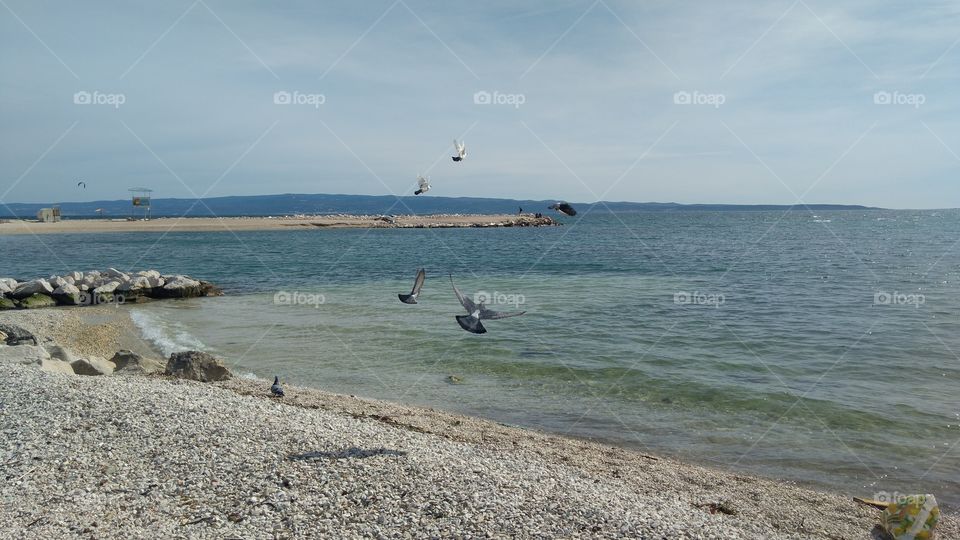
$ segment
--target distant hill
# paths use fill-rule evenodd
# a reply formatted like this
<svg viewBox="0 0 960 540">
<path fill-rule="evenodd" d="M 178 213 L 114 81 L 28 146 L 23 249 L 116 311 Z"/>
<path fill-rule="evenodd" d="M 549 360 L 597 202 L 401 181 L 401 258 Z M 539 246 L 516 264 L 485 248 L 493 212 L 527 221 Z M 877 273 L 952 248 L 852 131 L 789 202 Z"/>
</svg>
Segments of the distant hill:
<svg viewBox="0 0 960 540">
<path fill-rule="evenodd" d="M 449 213 L 472 214 L 514 214 L 520 206 L 527 212 L 551 212 L 546 208 L 556 200 L 524 200 L 458 197 L 412 196 L 401 197 L 387 196 L 317 194 L 281 194 L 270 195 L 213 197 L 200 199 L 154 198 L 152 202 L 152 216 L 188 216 L 192 217 L 229 216 L 254 216 L 304 214 L 430 214 Z M 795 207 L 788 205 L 741 205 L 615 202 L 593 203 L 574 203 L 574 207 L 583 213 L 595 206 L 590 212 L 739 211 L 787 210 Z M 104 209 L 104 217 L 125 217 L 131 214 L 131 200 L 121 200 L 59 203 L 63 217 L 94 217 L 98 208 Z M 38 209 L 58 203 L 8 203 L 0 206 L 0 217 L 34 218 Z M 817 210 L 865 210 L 874 208 L 856 205 L 811 204 L 794 208 Z"/>
</svg>

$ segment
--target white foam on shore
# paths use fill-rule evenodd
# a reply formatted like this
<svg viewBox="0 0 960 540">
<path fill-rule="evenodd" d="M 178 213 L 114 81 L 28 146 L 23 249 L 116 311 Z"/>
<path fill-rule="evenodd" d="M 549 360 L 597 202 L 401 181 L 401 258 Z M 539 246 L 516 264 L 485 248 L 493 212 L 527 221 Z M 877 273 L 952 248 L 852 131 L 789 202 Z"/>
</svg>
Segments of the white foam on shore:
<svg viewBox="0 0 960 540">
<path fill-rule="evenodd" d="M 134 324 L 138 329 L 142 337 L 160 349 L 165 357 L 175 352 L 187 350 L 205 350 L 206 346 L 197 338 L 189 333 L 178 323 L 167 321 L 152 313 L 142 310 L 135 309 L 130 311 L 130 316 Z"/>
</svg>

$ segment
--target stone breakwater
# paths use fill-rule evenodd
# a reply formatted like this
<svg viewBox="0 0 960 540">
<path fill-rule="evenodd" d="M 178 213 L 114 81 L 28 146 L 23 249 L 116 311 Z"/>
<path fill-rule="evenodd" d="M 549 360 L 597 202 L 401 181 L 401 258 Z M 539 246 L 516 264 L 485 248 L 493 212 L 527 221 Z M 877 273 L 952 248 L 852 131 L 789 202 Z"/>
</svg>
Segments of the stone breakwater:
<svg viewBox="0 0 960 540">
<path fill-rule="evenodd" d="M 109 267 L 106 271 L 93 270 L 85 272 L 71 272 L 66 274 L 22 281 L 12 278 L 0 278 L 0 310 L 11 309 L 29 309 L 59 305 L 76 306 L 147 301 L 151 299 L 186 298 L 205 296 L 222 296 L 222 290 L 211 283 L 182 275 L 165 275 L 156 270 L 146 270 L 133 273 L 126 273 Z"/>
</svg>

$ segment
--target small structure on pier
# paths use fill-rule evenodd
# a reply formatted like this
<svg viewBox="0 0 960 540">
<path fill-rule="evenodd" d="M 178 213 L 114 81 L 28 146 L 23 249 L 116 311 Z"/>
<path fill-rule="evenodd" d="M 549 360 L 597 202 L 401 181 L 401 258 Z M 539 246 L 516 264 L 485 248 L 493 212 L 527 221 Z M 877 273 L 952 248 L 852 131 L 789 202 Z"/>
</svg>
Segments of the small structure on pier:
<svg viewBox="0 0 960 540">
<path fill-rule="evenodd" d="M 152 189 L 141 187 L 135 187 L 128 190 L 131 194 L 132 200 L 131 219 L 140 219 L 149 220 L 151 211 L 151 197 Z"/>
<path fill-rule="evenodd" d="M 36 217 L 39 222 L 59 222 L 61 218 L 61 214 L 59 206 L 54 206 L 49 208 L 42 208 L 37 212 Z"/>
</svg>

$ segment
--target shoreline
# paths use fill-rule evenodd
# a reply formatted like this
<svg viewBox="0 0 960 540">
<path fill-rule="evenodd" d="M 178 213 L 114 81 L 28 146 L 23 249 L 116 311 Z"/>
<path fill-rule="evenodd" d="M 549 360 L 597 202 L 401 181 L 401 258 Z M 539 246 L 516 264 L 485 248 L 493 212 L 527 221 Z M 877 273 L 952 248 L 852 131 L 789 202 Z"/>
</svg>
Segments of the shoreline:
<svg viewBox="0 0 960 540">
<path fill-rule="evenodd" d="M 147 220 L 128 221 L 124 219 L 83 219 L 44 223 L 28 220 L 0 220 L 0 236 L 4 235 L 127 232 L 151 232 L 156 233 L 179 232 L 222 232 L 356 228 L 401 229 L 412 228 L 467 228 L 538 227 L 559 226 L 559 222 L 548 216 L 536 217 L 532 214 L 516 215 L 467 215 L 455 214 L 383 216 L 337 214 L 339 215 L 263 217 L 159 217 Z"/>
<path fill-rule="evenodd" d="M 867 538 L 880 514 L 840 494 L 824 492 L 788 482 L 692 464 L 606 444 L 505 425 L 475 417 L 287 385 L 283 401 L 269 398 L 269 381 L 243 378 L 208 384 L 174 380 L 161 376 L 84 377 L 41 373 L 32 367 L 1 365 L 2 376 L 38 385 L 27 393 L 7 385 L 0 414 L 0 429 L 13 429 L 26 441 L 46 438 L 50 413 L 57 417 L 50 429 L 79 445 L 71 450 L 32 448 L 33 460 L 5 467 L 7 476 L 17 479 L 0 488 L 5 503 L 0 519 L 41 535 L 64 536 L 90 527 L 101 537 L 136 536 L 147 515 L 162 534 L 189 536 L 261 536 L 274 527 L 274 534 L 299 536 L 334 532 L 344 535 L 385 533 L 405 522 L 422 536 L 481 535 L 505 530 L 518 537 L 557 536 L 708 538 Z M 109 357 L 116 348 L 127 348 L 157 358 L 157 351 L 141 338 L 126 309 L 104 306 L 3 312 L 0 321 L 19 325 L 80 353 Z M 44 460 L 91 461 L 86 469 L 37 470 Z M 939 538 L 960 537 L 960 523 L 949 513 L 938 527 Z M 102 511 L 84 516 L 84 497 L 110 505 L 115 518 L 105 519 Z M 134 430 L 118 429 L 111 419 L 119 415 L 122 424 L 140 426 Z M 68 498 L 54 504 L 48 503 L 50 489 Z M 85 443 L 68 426 L 83 423 Z M 142 508 L 158 504 L 166 510 L 157 516 Z M 200 454 L 200 460 L 175 456 L 187 450 Z M 193 506 L 177 506 L 183 496 L 198 501 Z M 341 492 L 367 491 L 360 501 Z M 132 402 L 139 404 L 118 409 L 103 404 Z M 116 455 L 103 455 L 94 445 L 106 445 Z M 123 467 L 122 474 L 101 474 L 110 467 Z M 38 486 L 34 474 L 55 484 Z M 85 490 L 83 498 L 70 498 L 69 493 Z M 153 445 L 140 439 L 145 435 L 159 440 Z M 156 495 L 141 496 L 154 483 Z M 59 416 L 80 414 L 65 424 Z M 181 475 L 172 477 L 159 460 Z M 211 473 L 219 484 L 207 484 Z"/>
</svg>

